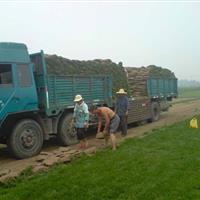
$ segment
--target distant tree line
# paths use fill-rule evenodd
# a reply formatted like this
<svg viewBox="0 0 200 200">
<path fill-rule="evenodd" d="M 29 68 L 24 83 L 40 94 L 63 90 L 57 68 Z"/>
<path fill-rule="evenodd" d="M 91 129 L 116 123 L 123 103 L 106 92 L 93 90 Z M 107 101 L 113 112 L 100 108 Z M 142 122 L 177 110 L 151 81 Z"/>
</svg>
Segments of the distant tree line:
<svg viewBox="0 0 200 200">
<path fill-rule="evenodd" d="M 181 88 L 193 88 L 198 87 L 196 88 L 200 87 L 200 82 L 195 80 L 178 80 L 178 87 Z"/>
</svg>

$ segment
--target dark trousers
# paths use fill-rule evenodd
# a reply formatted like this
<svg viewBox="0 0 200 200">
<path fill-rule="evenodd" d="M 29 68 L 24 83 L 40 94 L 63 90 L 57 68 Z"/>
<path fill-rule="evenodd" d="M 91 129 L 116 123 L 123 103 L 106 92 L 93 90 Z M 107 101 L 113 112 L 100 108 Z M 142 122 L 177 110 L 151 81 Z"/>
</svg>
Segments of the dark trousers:
<svg viewBox="0 0 200 200">
<path fill-rule="evenodd" d="M 84 128 L 76 128 L 77 132 L 77 136 L 78 140 L 82 140 L 86 138 L 86 129 Z"/>
<path fill-rule="evenodd" d="M 126 115 L 119 116 L 120 118 L 120 123 L 119 127 L 121 131 L 121 133 L 123 136 L 127 135 L 127 119 Z"/>
</svg>

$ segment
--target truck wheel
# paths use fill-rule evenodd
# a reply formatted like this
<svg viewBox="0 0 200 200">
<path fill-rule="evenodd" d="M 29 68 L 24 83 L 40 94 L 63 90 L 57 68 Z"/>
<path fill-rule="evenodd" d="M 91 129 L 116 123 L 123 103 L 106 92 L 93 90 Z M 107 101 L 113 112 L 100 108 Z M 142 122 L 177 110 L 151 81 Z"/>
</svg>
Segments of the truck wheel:
<svg viewBox="0 0 200 200">
<path fill-rule="evenodd" d="M 75 144 L 78 142 L 76 131 L 74 125 L 72 123 L 73 116 L 71 113 L 66 115 L 61 119 L 60 125 L 59 123 L 58 136 L 57 134 L 58 140 L 60 144 L 65 146 Z"/>
<path fill-rule="evenodd" d="M 151 122 L 156 121 L 159 119 L 160 115 L 160 107 L 159 103 L 155 102 L 154 101 L 151 105 L 151 117 L 150 121 L 153 121 Z"/>
<path fill-rule="evenodd" d="M 9 138 L 7 143 L 9 150 L 15 157 L 20 159 L 30 157 L 38 154 L 40 151 L 42 147 L 43 143 L 43 134 L 42 130 L 40 126 L 36 121 L 30 119 L 28 120 L 22 120 L 17 123 L 12 132 Z"/>
</svg>

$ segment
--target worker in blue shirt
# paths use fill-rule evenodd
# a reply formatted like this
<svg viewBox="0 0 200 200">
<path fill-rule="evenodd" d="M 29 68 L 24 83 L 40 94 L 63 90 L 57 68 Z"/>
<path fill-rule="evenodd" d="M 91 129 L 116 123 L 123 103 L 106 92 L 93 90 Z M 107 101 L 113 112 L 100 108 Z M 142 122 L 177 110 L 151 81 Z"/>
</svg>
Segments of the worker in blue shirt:
<svg viewBox="0 0 200 200">
<path fill-rule="evenodd" d="M 127 134 L 127 123 L 128 111 L 129 103 L 127 95 L 127 92 L 124 91 L 124 89 L 120 89 L 118 90 L 120 91 L 116 92 L 117 96 L 116 104 L 115 106 L 115 110 L 116 114 L 120 117 L 120 124 L 119 128 L 120 126 L 122 136 L 126 136 Z"/>
<path fill-rule="evenodd" d="M 88 145 L 88 143 L 86 139 L 86 132 L 88 127 L 89 117 L 89 113 L 87 104 L 84 101 L 81 95 L 76 95 L 74 101 L 76 103 L 74 109 L 74 113 L 73 115 L 74 119 L 75 127 L 77 131 L 77 136 L 80 141 L 80 148 L 86 148 Z"/>
</svg>

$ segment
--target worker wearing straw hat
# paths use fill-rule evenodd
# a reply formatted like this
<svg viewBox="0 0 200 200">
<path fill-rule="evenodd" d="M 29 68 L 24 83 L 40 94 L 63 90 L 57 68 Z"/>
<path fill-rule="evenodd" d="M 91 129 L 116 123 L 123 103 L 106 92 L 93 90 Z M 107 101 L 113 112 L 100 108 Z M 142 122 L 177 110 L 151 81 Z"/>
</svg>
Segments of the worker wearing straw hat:
<svg viewBox="0 0 200 200">
<path fill-rule="evenodd" d="M 120 126 L 122 136 L 126 136 L 127 134 L 127 124 L 128 110 L 129 104 L 127 95 L 127 91 L 126 93 L 122 87 L 117 93 L 116 91 L 117 97 L 115 108 L 115 110 L 116 114 L 120 117 L 120 124 L 119 128 Z"/>
<path fill-rule="evenodd" d="M 89 115 L 88 107 L 86 103 L 84 101 L 81 95 L 76 95 L 74 101 L 76 104 L 75 103 L 74 114 L 74 119 L 75 125 L 77 132 L 77 136 L 80 141 L 80 148 L 86 148 L 88 144 L 86 138 L 86 131 L 88 127 Z"/>
</svg>

